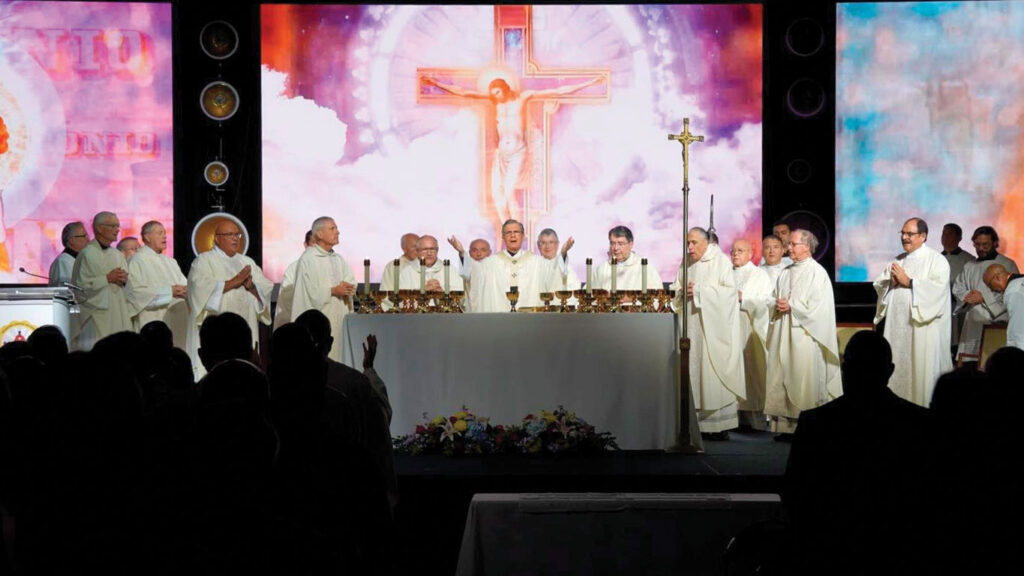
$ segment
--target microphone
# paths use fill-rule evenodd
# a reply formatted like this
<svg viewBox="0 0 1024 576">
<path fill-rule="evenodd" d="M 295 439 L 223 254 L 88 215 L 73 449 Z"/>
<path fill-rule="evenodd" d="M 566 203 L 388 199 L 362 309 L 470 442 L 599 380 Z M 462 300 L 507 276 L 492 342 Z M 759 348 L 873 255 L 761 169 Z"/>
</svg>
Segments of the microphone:
<svg viewBox="0 0 1024 576">
<path fill-rule="evenodd" d="M 26 271 L 24 267 L 19 267 L 19 271 L 27 275 L 49 281 L 49 277 L 33 273 Z"/>
</svg>

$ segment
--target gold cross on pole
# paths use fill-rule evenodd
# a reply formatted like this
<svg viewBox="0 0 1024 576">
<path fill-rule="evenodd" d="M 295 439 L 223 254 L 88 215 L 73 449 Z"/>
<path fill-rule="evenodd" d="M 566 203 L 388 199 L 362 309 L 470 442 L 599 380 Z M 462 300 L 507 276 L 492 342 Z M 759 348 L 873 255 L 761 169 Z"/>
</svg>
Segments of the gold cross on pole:
<svg viewBox="0 0 1024 576">
<path fill-rule="evenodd" d="M 677 141 L 681 143 L 683 147 L 684 181 L 684 193 L 688 191 L 688 177 L 689 155 L 689 146 L 695 142 L 704 142 L 704 135 L 693 135 L 689 129 L 689 118 L 684 118 L 683 123 L 683 131 L 679 134 L 668 134 L 668 139 Z"/>
</svg>

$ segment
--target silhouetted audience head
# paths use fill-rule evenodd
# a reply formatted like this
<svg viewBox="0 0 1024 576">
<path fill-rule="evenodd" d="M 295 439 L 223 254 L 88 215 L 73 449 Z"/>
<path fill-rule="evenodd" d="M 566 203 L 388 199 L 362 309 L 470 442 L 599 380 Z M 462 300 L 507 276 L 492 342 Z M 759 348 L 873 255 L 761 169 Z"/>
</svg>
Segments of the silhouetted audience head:
<svg viewBox="0 0 1024 576">
<path fill-rule="evenodd" d="M 159 320 L 155 320 L 146 324 L 140 331 L 141 336 L 151 351 L 161 353 L 168 353 L 173 347 L 173 335 L 167 324 Z"/>
<path fill-rule="evenodd" d="M 282 326 L 275 331 L 272 340 L 269 372 L 272 399 L 279 409 L 316 416 L 312 411 L 317 410 L 322 403 L 325 373 L 322 368 L 324 359 L 306 328 L 296 322 Z"/>
<path fill-rule="evenodd" d="M 859 331 L 851 338 L 846 347 L 842 367 L 842 379 L 844 395 L 861 395 L 874 393 L 885 389 L 894 370 L 891 347 L 879 332 L 871 331 Z"/>
<path fill-rule="evenodd" d="M 226 359 L 215 366 L 199 383 L 200 422 L 210 423 L 219 414 L 228 413 L 248 419 L 259 420 L 267 416 L 269 389 L 266 377 L 259 368 L 247 360 L 235 359 Z"/>
<path fill-rule="evenodd" d="M 302 313 L 295 319 L 294 323 L 306 329 L 313 340 L 321 356 L 325 357 L 328 355 L 333 344 L 333 339 L 329 320 L 324 314 L 314 308 Z"/>
<path fill-rule="evenodd" d="M 5 366 L 16 359 L 25 356 L 32 356 L 32 349 L 27 341 L 11 341 L 0 347 L 0 365 Z"/>
<path fill-rule="evenodd" d="M 27 341 L 31 347 L 33 356 L 45 364 L 52 366 L 63 361 L 69 352 L 68 343 L 62 332 L 56 326 L 46 325 L 38 328 L 28 337 Z"/>
<path fill-rule="evenodd" d="M 992 354 L 986 362 L 985 367 L 985 373 L 994 380 L 1007 383 L 1015 379 L 1019 379 L 1021 369 L 1024 368 L 1024 350 L 1011 346 L 1007 346 L 999 349 Z"/>
<path fill-rule="evenodd" d="M 208 317 L 204 321 L 200 329 L 200 345 L 198 352 L 203 365 L 210 372 L 220 362 L 230 359 L 249 360 L 253 359 L 252 333 L 246 321 L 239 315 L 230 312 Z"/>
</svg>

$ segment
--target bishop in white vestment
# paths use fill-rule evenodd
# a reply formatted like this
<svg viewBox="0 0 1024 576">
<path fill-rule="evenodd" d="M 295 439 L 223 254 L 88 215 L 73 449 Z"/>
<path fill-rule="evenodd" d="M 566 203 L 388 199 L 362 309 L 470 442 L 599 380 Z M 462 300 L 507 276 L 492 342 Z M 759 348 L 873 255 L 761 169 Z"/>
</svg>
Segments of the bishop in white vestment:
<svg viewBox="0 0 1024 576">
<path fill-rule="evenodd" d="M 203 371 L 198 354 L 199 340 L 197 331 L 208 316 L 229 312 L 235 313 L 245 319 L 251 331 L 253 348 L 259 343 L 259 323 L 271 325 L 270 302 L 273 285 L 265 276 L 259 266 L 250 258 L 239 252 L 242 234 L 238 226 L 230 220 L 225 220 L 216 227 L 214 247 L 198 256 L 193 262 L 187 280 L 187 297 L 192 319 L 188 336 L 188 350 L 200 377 Z"/>
<path fill-rule="evenodd" d="M 187 349 L 187 337 L 191 316 L 185 296 L 187 281 L 177 262 L 166 254 L 167 236 L 165 228 L 160 222 L 150 221 L 143 225 L 141 232 L 143 245 L 139 247 L 129 264 L 128 290 L 130 299 L 138 312 L 133 318 L 133 328 L 139 332 L 147 323 L 158 320 L 164 322 L 171 331 L 175 348 Z"/>
<path fill-rule="evenodd" d="M 763 238 L 762 243 L 762 249 L 763 253 L 762 262 L 760 267 L 768 274 L 773 292 L 782 271 L 792 263 L 792 259 L 784 255 L 784 248 L 780 239 L 774 235 L 770 235 Z"/>
<path fill-rule="evenodd" d="M 436 238 L 429 235 L 420 236 L 418 247 L 419 256 L 422 263 L 424 288 L 426 292 L 436 293 L 443 292 L 445 287 L 445 271 L 443 263 L 438 257 L 439 244 Z M 401 270 L 400 290 L 419 290 L 421 279 L 420 272 L 421 266 L 418 261 L 415 266 L 407 267 Z M 448 291 L 463 291 L 464 286 L 462 277 L 449 266 L 448 277 Z"/>
<path fill-rule="evenodd" d="M 315 309 L 326 315 L 331 325 L 331 334 L 334 339 L 329 355 L 331 359 L 340 362 L 343 348 L 345 344 L 343 340 L 343 317 L 354 309 L 353 300 L 357 287 L 357 281 L 354 274 L 342 256 L 332 249 L 339 243 L 339 232 L 335 221 L 328 217 L 321 217 L 314 221 L 312 226 L 314 246 L 306 251 L 300 259 L 296 271 L 295 289 L 292 304 L 292 315 L 296 318 L 308 309 Z"/>
<path fill-rule="evenodd" d="M 564 270 L 567 252 L 575 241 L 570 237 L 561 250 L 561 257 L 551 261 L 523 249 L 524 229 L 520 221 L 508 220 L 502 225 L 502 233 L 505 249 L 480 261 L 468 258 L 460 241 L 454 235 L 448 241 L 459 254 L 462 265 L 460 273 L 464 280 L 469 280 L 471 285 L 469 299 L 472 312 L 510 312 L 510 303 L 506 295 L 514 285 L 519 293 L 517 308 L 534 308 L 544 305 L 538 294 L 545 291 L 554 269 Z"/>
<path fill-rule="evenodd" d="M 691 389 L 697 413 L 700 431 L 704 433 L 721 433 L 739 427 L 738 402 L 746 399 L 740 307 L 730 259 L 722 253 L 718 245 L 710 244 L 707 232 L 700 228 L 692 228 L 687 234 L 688 270 L 687 286 L 682 286 L 682 270 L 673 286 L 677 291 L 675 306 L 680 311 L 680 321 L 686 321 L 691 344 L 689 370 Z"/>
<path fill-rule="evenodd" d="M 733 245 L 731 252 L 734 279 L 740 300 L 741 318 L 741 337 L 743 344 L 743 356 L 746 398 L 739 403 L 740 417 L 742 421 L 756 429 L 766 429 L 764 413 L 767 335 L 773 300 L 773 287 L 767 272 L 752 263 L 752 247 L 747 240 L 737 240 Z"/>
<path fill-rule="evenodd" d="M 286 268 L 283 275 L 276 306 L 274 314 L 273 329 L 275 330 L 284 324 L 294 321 L 291 312 L 291 307 L 294 294 L 295 275 L 298 264 L 298 260 L 290 263 Z M 303 244 L 304 250 L 307 250 L 314 245 L 312 230 L 306 232 Z"/>
<path fill-rule="evenodd" d="M 790 253 L 794 263 L 786 268 L 779 277 L 775 290 L 771 324 L 769 328 L 766 364 L 766 387 L 765 414 L 771 417 L 772 430 L 782 433 L 793 433 L 801 411 L 817 407 L 842 394 L 842 387 L 832 284 L 826 270 L 811 257 L 817 246 L 817 238 L 809 231 L 797 229 L 790 234 Z"/>
<path fill-rule="evenodd" d="M 615 290 L 643 290 L 646 278 L 646 289 L 652 291 L 661 290 L 664 286 L 655 266 L 648 264 L 645 272 L 641 256 L 633 252 L 634 238 L 630 229 L 624 226 L 617 226 L 610 230 L 608 236 L 610 257 L 616 261 L 615 270 Z M 610 291 L 612 287 L 612 267 L 610 261 L 601 263 L 594 271 L 593 288 Z"/>
<path fill-rule="evenodd" d="M 888 385 L 898 396 L 924 407 L 929 405 L 935 384 L 939 376 L 953 368 L 948 350 L 951 331 L 950 318 L 949 264 L 944 256 L 924 244 L 927 238 L 927 225 L 922 219 L 912 218 L 904 223 L 901 233 L 901 241 L 905 251 L 886 267 L 873 282 L 878 298 L 874 323 L 878 324 L 885 318 L 884 335 L 893 350 L 895 368 Z"/>
<path fill-rule="evenodd" d="M 100 212 L 93 218 L 93 224 L 95 239 L 84 247 L 75 260 L 71 281 L 84 292 L 78 294 L 78 303 L 80 308 L 79 321 L 76 332 L 72 334 L 71 350 L 89 351 L 97 341 L 111 334 L 132 329 L 131 319 L 136 311 L 129 300 L 125 289 L 128 279 L 128 265 L 123 254 L 113 246 L 120 228 L 117 216 L 110 212 Z"/>
</svg>

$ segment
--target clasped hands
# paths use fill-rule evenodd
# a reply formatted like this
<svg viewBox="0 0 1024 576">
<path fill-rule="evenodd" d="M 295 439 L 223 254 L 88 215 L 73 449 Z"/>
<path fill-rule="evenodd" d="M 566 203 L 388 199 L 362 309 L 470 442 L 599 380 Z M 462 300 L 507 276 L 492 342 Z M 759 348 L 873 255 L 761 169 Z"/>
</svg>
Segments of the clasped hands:
<svg viewBox="0 0 1024 576">
<path fill-rule="evenodd" d="M 117 285 L 123 287 L 125 286 L 128 278 L 128 272 L 119 267 L 109 271 L 106 276 L 108 283 Z"/>
<path fill-rule="evenodd" d="M 251 266 L 246 265 L 233 277 L 225 282 L 224 292 L 238 288 L 243 288 L 251 292 L 255 293 L 255 286 L 252 280 L 252 271 Z"/>
<path fill-rule="evenodd" d="M 331 288 L 331 296 L 339 298 L 343 298 L 351 296 L 356 293 L 356 285 L 343 281 Z"/>
<path fill-rule="evenodd" d="M 890 267 L 891 280 L 898 286 L 901 287 L 909 288 L 911 283 L 911 278 L 898 263 L 894 262 Z"/>
</svg>

